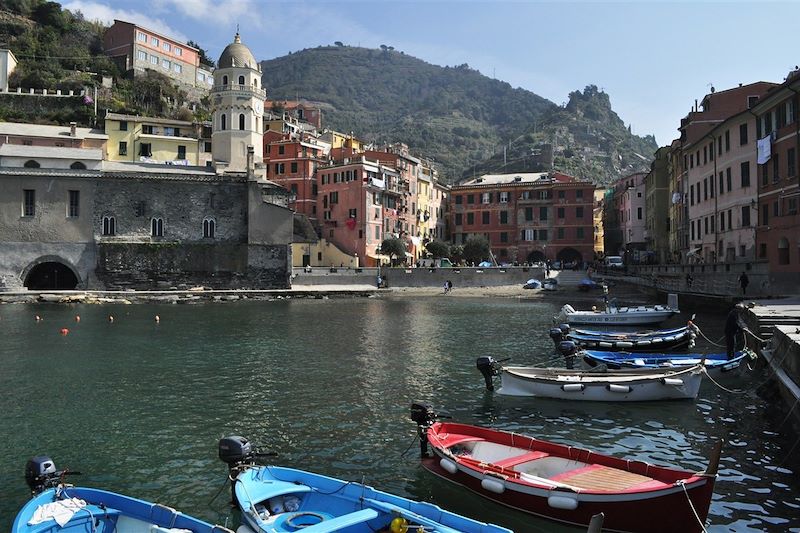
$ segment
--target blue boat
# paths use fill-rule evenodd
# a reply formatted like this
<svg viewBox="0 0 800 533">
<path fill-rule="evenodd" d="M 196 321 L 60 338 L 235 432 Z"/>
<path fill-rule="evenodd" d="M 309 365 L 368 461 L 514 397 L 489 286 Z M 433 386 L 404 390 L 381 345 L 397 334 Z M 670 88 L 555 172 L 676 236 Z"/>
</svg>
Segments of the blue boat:
<svg viewBox="0 0 800 533">
<path fill-rule="evenodd" d="M 26 479 L 34 497 L 25 504 L 17 515 L 11 529 L 12 533 L 113 533 L 118 532 L 141 533 L 233 533 L 230 529 L 220 526 L 215 526 L 166 506 L 103 490 L 74 486 L 64 483 L 65 476 L 77 472 L 56 471 L 53 461 L 45 456 L 38 456 L 31 459 L 26 466 Z"/>
<path fill-rule="evenodd" d="M 573 329 L 567 324 L 563 324 L 551 330 L 550 336 L 556 344 L 564 340 L 573 341 L 578 347 L 601 350 L 635 352 L 662 352 L 676 350 L 683 350 L 694 346 L 694 340 L 697 335 L 696 327 L 692 322 L 685 326 L 677 328 L 635 332 L 627 331 L 608 331 L 589 329 Z"/>
<path fill-rule="evenodd" d="M 704 360 L 707 371 L 713 375 L 730 371 L 739 367 L 744 358 L 751 354 L 748 350 L 736 352 L 733 359 L 727 360 L 727 353 L 712 353 L 708 354 L 692 353 L 679 354 L 667 353 L 636 353 L 605 351 L 583 350 L 581 353 L 585 362 L 591 367 L 603 365 L 610 369 L 627 369 L 682 367 L 690 367 L 698 364 Z"/>
<path fill-rule="evenodd" d="M 219 457 L 228 465 L 233 499 L 242 512 L 243 527 L 252 532 L 265 533 L 293 532 L 301 530 L 305 533 L 324 533 L 342 531 L 350 533 L 402 532 L 477 533 L 512 533 L 508 529 L 470 519 L 425 502 L 418 502 L 377 490 L 369 486 L 290 468 L 258 465 L 255 461 L 261 455 L 254 450 L 251 443 L 243 437 L 231 436 L 219 441 Z"/>
</svg>

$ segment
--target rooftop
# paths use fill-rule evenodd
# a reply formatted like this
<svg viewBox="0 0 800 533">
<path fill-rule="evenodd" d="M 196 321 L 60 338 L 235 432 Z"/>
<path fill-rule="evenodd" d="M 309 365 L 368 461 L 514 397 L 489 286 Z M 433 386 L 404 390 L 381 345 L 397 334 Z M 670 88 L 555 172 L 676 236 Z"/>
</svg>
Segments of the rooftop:
<svg viewBox="0 0 800 533">
<path fill-rule="evenodd" d="M 71 136 L 71 126 L 30 124 L 26 123 L 0 122 L 0 135 L 55 138 L 92 139 L 107 140 L 108 136 L 101 130 L 81 127 L 77 127 L 75 136 Z"/>
<path fill-rule="evenodd" d="M 0 146 L 0 157 L 21 157 L 31 159 L 43 158 L 58 159 L 87 160 L 102 161 L 104 152 L 100 149 L 92 149 L 44 146 L 33 146 L 10 144 L 4 144 Z"/>
</svg>

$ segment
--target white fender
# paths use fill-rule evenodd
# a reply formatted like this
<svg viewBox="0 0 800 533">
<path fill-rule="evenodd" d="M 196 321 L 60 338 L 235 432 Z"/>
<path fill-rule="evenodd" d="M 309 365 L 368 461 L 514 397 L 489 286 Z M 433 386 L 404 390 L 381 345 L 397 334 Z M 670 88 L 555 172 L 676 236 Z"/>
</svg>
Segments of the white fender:
<svg viewBox="0 0 800 533">
<path fill-rule="evenodd" d="M 638 344 L 641 346 L 651 345 L 651 341 L 649 340 L 640 340 Z"/>
<path fill-rule="evenodd" d="M 628 393 L 631 392 L 631 387 L 627 385 L 610 384 L 609 383 L 607 387 L 610 392 L 624 393 Z"/>
<path fill-rule="evenodd" d="M 606 347 L 608 348 L 613 347 L 613 344 L 608 342 L 599 342 L 598 345 L 602 347 Z"/>
<path fill-rule="evenodd" d="M 458 470 L 457 466 L 455 462 L 447 458 L 442 458 L 440 461 L 440 465 L 443 469 L 451 474 L 455 474 Z"/>
<path fill-rule="evenodd" d="M 566 392 L 579 392 L 584 391 L 585 385 L 581 383 L 570 383 L 568 384 L 563 384 L 561 387 L 562 390 Z"/>
<path fill-rule="evenodd" d="M 618 347 L 623 348 L 631 347 L 633 344 L 632 342 L 624 341 L 618 341 L 617 344 Z"/>
<path fill-rule="evenodd" d="M 578 506 L 578 501 L 576 497 L 556 495 L 549 496 L 547 501 L 549 506 L 553 508 L 567 510 L 575 510 Z"/>
<path fill-rule="evenodd" d="M 665 378 L 661 381 L 666 385 L 679 386 L 683 386 L 684 384 L 683 380 L 679 378 Z"/>
<path fill-rule="evenodd" d="M 499 494 L 502 494 L 505 490 L 505 485 L 503 480 L 498 478 L 490 477 L 484 477 L 481 482 L 481 485 L 485 490 Z"/>
</svg>

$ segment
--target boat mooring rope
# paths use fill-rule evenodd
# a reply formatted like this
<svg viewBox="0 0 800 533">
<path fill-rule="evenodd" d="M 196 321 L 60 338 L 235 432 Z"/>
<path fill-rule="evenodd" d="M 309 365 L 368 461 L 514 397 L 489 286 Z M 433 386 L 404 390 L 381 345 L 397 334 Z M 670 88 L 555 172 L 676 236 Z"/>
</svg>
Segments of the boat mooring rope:
<svg viewBox="0 0 800 533">
<path fill-rule="evenodd" d="M 695 325 L 697 332 L 707 341 L 711 344 L 718 347 L 724 347 L 724 345 L 718 342 L 722 340 L 726 337 L 722 336 L 717 342 L 715 342 L 708 338 L 699 327 Z"/>
<path fill-rule="evenodd" d="M 675 482 L 682 487 L 685 494 L 688 502 L 693 513 L 703 533 L 708 533 L 704 525 L 696 511 L 686 488 L 683 480 L 678 480 L 680 481 Z"/>
<path fill-rule="evenodd" d="M 725 387 L 720 384 L 715 380 L 711 376 L 708 372 L 707 368 L 703 365 L 702 371 L 716 386 L 725 391 L 729 393 L 736 394 L 744 394 L 748 391 L 742 390 L 732 390 Z"/>
</svg>

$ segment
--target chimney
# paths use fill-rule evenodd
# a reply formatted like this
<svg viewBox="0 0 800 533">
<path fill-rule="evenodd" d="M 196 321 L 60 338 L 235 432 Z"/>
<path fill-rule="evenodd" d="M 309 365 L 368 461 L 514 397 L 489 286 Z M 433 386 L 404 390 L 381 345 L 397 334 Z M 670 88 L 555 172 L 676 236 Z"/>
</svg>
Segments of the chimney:
<svg viewBox="0 0 800 533">
<path fill-rule="evenodd" d="M 247 148 L 247 172 L 248 178 L 252 178 L 254 174 L 254 147 L 250 145 Z"/>
<path fill-rule="evenodd" d="M 76 133 L 77 123 L 75 122 L 70 122 L 70 136 L 72 137 L 76 137 Z"/>
</svg>

